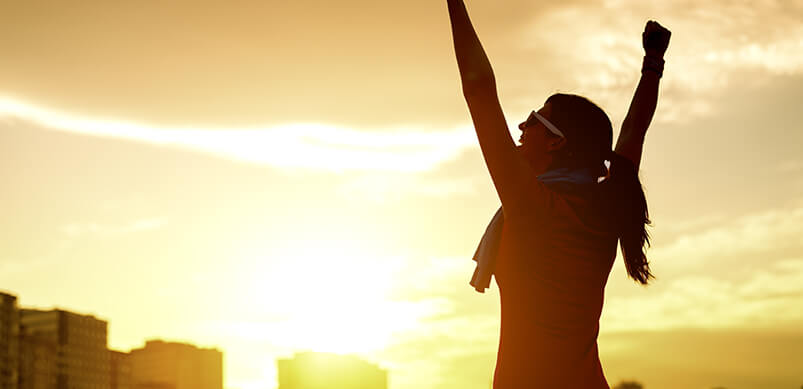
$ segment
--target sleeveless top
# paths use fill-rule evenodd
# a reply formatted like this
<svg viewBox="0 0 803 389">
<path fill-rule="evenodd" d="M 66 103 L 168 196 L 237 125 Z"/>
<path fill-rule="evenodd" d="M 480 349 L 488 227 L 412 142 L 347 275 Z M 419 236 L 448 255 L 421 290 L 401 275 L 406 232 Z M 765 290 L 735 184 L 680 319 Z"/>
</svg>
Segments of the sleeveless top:
<svg viewBox="0 0 803 389">
<path fill-rule="evenodd" d="M 605 286 L 616 255 L 617 239 L 601 211 L 594 209 L 591 204 L 605 204 L 594 200 L 602 195 L 602 185 L 576 186 L 547 185 L 535 179 L 526 184 L 527 209 L 521 214 L 506 214 L 494 275 L 499 288 L 501 301 L 501 329 L 493 389 L 532 388 L 556 389 L 560 388 L 609 389 L 598 355 L 597 340 Z"/>
</svg>

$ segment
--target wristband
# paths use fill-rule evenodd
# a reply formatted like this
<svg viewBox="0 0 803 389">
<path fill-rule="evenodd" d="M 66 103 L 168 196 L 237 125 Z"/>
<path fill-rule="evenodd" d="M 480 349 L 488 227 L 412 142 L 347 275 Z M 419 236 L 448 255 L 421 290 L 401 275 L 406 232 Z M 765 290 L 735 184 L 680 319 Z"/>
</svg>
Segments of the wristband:
<svg viewBox="0 0 803 389">
<path fill-rule="evenodd" d="M 659 77 L 662 77 L 664 66 L 665 61 L 661 58 L 653 56 L 649 56 L 645 55 L 643 60 L 642 73 L 646 71 L 651 71 L 656 73 Z"/>
</svg>

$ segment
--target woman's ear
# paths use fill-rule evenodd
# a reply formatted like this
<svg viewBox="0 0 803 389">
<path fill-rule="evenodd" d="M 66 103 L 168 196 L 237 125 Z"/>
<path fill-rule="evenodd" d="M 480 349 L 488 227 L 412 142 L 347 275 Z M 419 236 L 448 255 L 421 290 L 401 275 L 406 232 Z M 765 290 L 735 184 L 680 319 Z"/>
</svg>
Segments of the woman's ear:
<svg viewBox="0 0 803 389">
<path fill-rule="evenodd" d="M 551 138 L 550 138 L 547 144 L 547 151 L 550 152 L 556 151 L 561 149 L 565 147 L 566 143 L 566 138 L 562 137 L 553 137 Z"/>
</svg>

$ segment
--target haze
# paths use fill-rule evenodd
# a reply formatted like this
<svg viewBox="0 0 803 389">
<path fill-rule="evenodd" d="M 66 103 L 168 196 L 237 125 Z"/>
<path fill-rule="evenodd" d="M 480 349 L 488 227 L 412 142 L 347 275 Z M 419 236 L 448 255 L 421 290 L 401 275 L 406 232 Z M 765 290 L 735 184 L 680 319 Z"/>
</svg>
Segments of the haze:
<svg viewBox="0 0 803 389">
<path fill-rule="evenodd" d="M 305 349 L 358 354 L 389 369 L 391 389 L 485 389 L 491 381 L 498 337 L 497 287 L 480 296 L 468 284 L 473 268 L 470 256 L 498 202 L 482 160 L 460 90 L 444 1 L 412 1 L 172 2 L 168 3 L 87 1 L 75 3 L 0 2 L 0 196 L 4 216 L 0 221 L 0 288 L 20 296 L 22 306 L 62 307 L 110 321 L 110 348 L 127 350 L 154 336 L 224 349 L 226 388 L 254 389 L 275 387 L 275 359 Z M 803 130 L 803 1 L 572 1 L 555 3 L 473 0 L 466 3 L 495 68 L 502 104 L 510 123 L 517 123 L 555 91 L 583 94 L 601 105 L 619 128 L 640 74 L 642 28 L 652 18 L 673 30 L 657 113 L 647 137 L 642 172 L 654 225 L 650 258 L 658 280 L 645 289 L 628 280 L 619 258 L 608 284 L 600 338 L 601 360 L 610 383 L 636 378 L 650 388 L 795 388 L 803 384 L 803 239 Z"/>
</svg>

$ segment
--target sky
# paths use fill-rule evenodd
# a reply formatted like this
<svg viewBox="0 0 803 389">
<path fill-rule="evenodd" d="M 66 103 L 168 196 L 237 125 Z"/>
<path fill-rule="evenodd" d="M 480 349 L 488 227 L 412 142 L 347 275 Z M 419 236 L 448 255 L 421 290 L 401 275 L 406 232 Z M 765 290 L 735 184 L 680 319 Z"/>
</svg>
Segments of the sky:
<svg viewBox="0 0 803 389">
<path fill-rule="evenodd" d="M 156 337 L 224 350 L 226 389 L 264 389 L 276 387 L 275 360 L 305 350 L 354 353 L 389 370 L 390 389 L 484 389 L 490 386 L 498 340 L 499 303 L 497 286 L 480 295 L 468 285 L 474 267 L 470 257 L 498 202 L 482 159 L 460 89 L 445 1 L 233 1 L 114 2 L 87 0 L 62 4 L 0 0 L 0 199 L 0 289 L 19 296 L 21 306 L 68 309 L 109 320 L 109 347 L 126 351 Z M 635 378 L 649 388 L 798 388 L 803 381 L 803 184 L 803 110 L 803 1 L 642 1 L 630 0 L 545 2 L 468 0 L 467 7 L 494 67 L 502 105 L 509 123 L 518 123 L 555 91 L 587 95 L 608 113 L 617 133 L 640 75 L 641 35 L 646 20 L 657 20 L 672 31 L 656 115 L 647 136 L 641 171 L 653 222 L 650 260 L 657 279 L 646 288 L 629 281 L 619 257 L 608 282 L 599 340 L 601 360 L 609 383 Z"/>
</svg>

